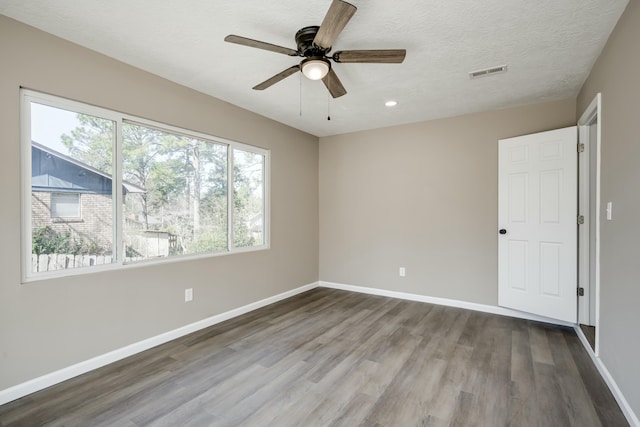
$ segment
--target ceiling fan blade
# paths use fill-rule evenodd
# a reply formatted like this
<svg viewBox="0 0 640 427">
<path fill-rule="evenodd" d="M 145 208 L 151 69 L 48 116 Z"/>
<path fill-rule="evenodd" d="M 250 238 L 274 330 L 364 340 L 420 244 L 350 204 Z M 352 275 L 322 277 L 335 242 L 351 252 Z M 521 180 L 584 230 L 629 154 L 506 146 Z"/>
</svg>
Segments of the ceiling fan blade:
<svg viewBox="0 0 640 427">
<path fill-rule="evenodd" d="M 402 49 L 400 50 L 352 50 L 335 52 L 332 58 L 335 62 L 342 63 L 401 63 L 405 60 L 406 50 Z"/>
<path fill-rule="evenodd" d="M 244 37 L 235 35 L 229 35 L 225 37 L 224 41 L 228 42 L 242 45 L 255 48 L 266 50 L 291 56 L 298 56 L 298 52 L 292 49 L 276 45 L 260 41 Z"/>
<path fill-rule="evenodd" d="M 328 73 L 322 80 L 328 90 L 333 98 L 337 98 L 346 94 L 347 92 L 339 79 L 333 69 L 330 69 Z"/>
<path fill-rule="evenodd" d="M 333 1 L 313 41 L 314 44 L 322 48 L 326 49 L 330 48 L 356 11 L 357 9 L 354 5 L 340 0 L 333 0 Z"/>
<path fill-rule="evenodd" d="M 252 89 L 257 90 L 262 90 L 266 89 L 282 80 L 291 75 L 294 74 L 300 70 L 300 65 L 295 65 L 279 73 L 259 84 L 253 87 Z"/>
</svg>

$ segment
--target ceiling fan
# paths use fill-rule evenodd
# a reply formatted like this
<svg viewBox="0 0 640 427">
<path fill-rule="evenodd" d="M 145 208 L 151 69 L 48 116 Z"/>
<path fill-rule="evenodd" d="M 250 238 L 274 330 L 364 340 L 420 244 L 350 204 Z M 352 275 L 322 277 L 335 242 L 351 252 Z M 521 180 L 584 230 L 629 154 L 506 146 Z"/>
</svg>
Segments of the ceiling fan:
<svg viewBox="0 0 640 427">
<path fill-rule="evenodd" d="M 297 50 L 235 35 L 228 35 L 224 40 L 228 42 L 261 49 L 292 56 L 297 56 L 305 58 L 298 64 L 286 69 L 252 88 L 256 90 L 263 90 L 300 71 L 308 78 L 312 80 L 322 80 L 332 97 L 336 98 L 347 94 L 346 90 L 332 68 L 330 60 L 339 63 L 402 63 L 407 51 L 403 49 L 383 50 L 356 50 L 338 51 L 329 56 L 332 45 L 354 14 L 357 8 L 353 5 L 341 0 L 334 0 L 320 26 L 308 26 L 301 29 L 295 35 Z"/>
</svg>

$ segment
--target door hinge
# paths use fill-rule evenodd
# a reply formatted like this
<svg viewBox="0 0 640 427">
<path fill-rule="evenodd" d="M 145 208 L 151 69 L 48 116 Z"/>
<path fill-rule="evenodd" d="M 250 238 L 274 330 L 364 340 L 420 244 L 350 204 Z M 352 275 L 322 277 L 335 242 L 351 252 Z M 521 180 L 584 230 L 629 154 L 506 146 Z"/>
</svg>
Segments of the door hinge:
<svg viewBox="0 0 640 427">
<path fill-rule="evenodd" d="M 580 296 L 584 296 L 584 288 L 582 287 L 578 287 L 577 290 L 577 295 Z"/>
<path fill-rule="evenodd" d="M 585 150 L 585 144 L 583 143 L 578 143 L 577 146 L 577 152 L 580 153 L 584 152 Z"/>
<path fill-rule="evenodd" d="M 579 225 L 583 225 L 585 221 L 584 216 L 582 215 L 578 215 L 577 220 L 577 224 Z"/>
</svg>

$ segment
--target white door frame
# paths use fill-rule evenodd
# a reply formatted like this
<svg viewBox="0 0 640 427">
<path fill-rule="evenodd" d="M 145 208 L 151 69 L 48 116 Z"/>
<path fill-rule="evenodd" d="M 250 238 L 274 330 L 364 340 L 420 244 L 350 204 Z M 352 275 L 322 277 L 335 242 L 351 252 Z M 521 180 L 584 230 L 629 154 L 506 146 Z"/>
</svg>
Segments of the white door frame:
<svg viewBox="0 0 640 427">
<path fill-rule="evenodd" d="M 579 266 L 579 286 L 584 288 L 585 296 L 578 299 L 579 322 L 585 324 L 594 324 L 596 329 L 595 356 L 599 356 L 599 316 L 600 310 L 599 306 L 600 286 L 600 208 L 601 204 L 600 195 L 601 160 L 601 124 L 602 120 L 601 107 L 601 93 L 598 93 L 579 119 L 578 123 L 579 135 L 579 142 L 585 145 L 585 150 L 579 157 L 579 213 L 585 217 L 585 225 L 579 228 L 579 254 L 578 258 Z M 595 286 L 595 309 L 594 318 L 590 318 L 590 283 L 589 279 L 590 267 L 589 249 L 590 249 L 589 221 L 595 221 L 595 276 L 594 280 Z M 589 206 L 589 188 L 590 176 L 595 173 L 595 218 L 589 218 L 590 211 Z M 595 150 L 596 171 L 589 170 L 589 154 L 590 150 Z M 589 127 L 596 121 L 596 141 L 591 140 Z"/>
</svg>

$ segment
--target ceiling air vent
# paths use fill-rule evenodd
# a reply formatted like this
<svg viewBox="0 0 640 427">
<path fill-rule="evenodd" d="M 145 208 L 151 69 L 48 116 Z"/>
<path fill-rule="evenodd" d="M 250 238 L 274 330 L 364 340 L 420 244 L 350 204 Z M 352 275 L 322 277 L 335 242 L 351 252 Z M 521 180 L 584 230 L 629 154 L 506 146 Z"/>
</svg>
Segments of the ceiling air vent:
<svg viewBox="0 0 640 427">
<path fill-rule="evenodd" d="M 500 65 L 502 66 L 497 66 L 480 70 L 474 71 L 469 73 L 470 78 L 473 79 L 486 76 L 502 73 L 505 73 L 507 70 L 507 65 Z"/>
</svg>

